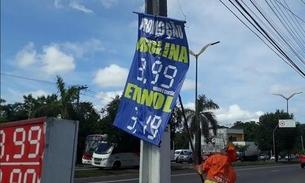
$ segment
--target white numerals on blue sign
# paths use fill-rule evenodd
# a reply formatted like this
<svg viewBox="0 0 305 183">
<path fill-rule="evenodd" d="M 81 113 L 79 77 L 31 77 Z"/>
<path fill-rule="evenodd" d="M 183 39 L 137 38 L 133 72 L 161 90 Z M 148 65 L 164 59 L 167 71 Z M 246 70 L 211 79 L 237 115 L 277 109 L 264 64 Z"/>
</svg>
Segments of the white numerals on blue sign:
<svg viewBox="0 0 305 183">
<path fill-rule="evenodd" d="M 160 86 L 167 89 L 171 88 L 173 86 L 175 77 L 176 77 L 178 71 L 176 66 L 172 65 L 167 65 L 164 69 L 163 73 L 164 77 L 165 78 L 169 80 L 167 84 L 166 83 L 162 83 Z M 156 60 L 152 65 L 151 70 L 152 75 L 151 82 L 149 82 L 153 85 L 157 83 L 158 83 L 159 77 L 161 72 L 163 68 L 162 62 L 160 60 Z M 137 76 L 137 80 L 143 82 L 144 85 L 147 81 L 147 80 L 145 77 L 145 72 L 147 68 L 147 60 L 146 62 L 145 58 L 141 58 L 141 66 L 138 68 L 140 72 L 139 76 Z"/>
<path fill-rule="evenodd" d="M 167 84 L 161 84 L 161 86 L 167 89 L 171 88 L 174 82 L 174 79 L 177 73 L 177 67 L 172 65 L 167 65 L 169 66 L 166 66 L 164 70 L 164 74 L 165 78 L 169 79 L 170 80 L 169 84 L 165 85 Z M 168 72 L 171 68 L 173 71 L 174 72 L 170 75 L 169 76 Z"/>
<path fill-rule="evenodd" d="M 136 131 L 135 127 L 137 123 L 138 119 L 137 116 L 138 112 L 138 108 L 136 106 L 135 109 L 136 116 L 132 116 L 131 118 L 133 122 L 133 125 L 132 126 L 128 125 L 127 128 L 129 130 L 134 132 L 131 133 L 135 133 Z"/>
<path fill-rule="evenodd" d="M 153 119 L 150 122 L 150 126 L 151 134 L 153 135 L 148 135 L 148 138 L 151 140 L 153 140 L 156 136 L 158 132 L 158 130 L 162 122 L 162 120 L 161 116 L 154 115 Z M 151 117 L 150 115 L 148 119 L 149 119 L 150 121 Z M 149 123 L 148 121 L 146 124 Z M 142 132 L 145 133 L 145 132 L 146 131 Z"/>
<path fill-rule="evenodd" d="M 158 81 L 159 75 L 159 74 L 161 71 L 163 66 L 161 62 L 161 61 L 158 60 L 154 62 L 152 66 L 152 74 L 154 74 L 154 80 L 150 82 L 152 83 L 150 84 L 154 84 Z"/>
<path fill-rule="evenodd" d="M 139 69 L 140 73 L 141 71 L 140 76 L 137 77 L 137 80 L 144 82 L 142 83 L 145 84 L 147 80 L 146 79 L 144 75 L 145 74 L 146 66 L 146 62 L 145 58 L 141 58 L 141 67 L 139 67 Z"/>
<path fill-rule="evenodd" d="M 162 122 L 162 120 L 161 116 L 155 115 L 150 115 L 147 119 L 144 126 L 143 127 L 143 135 L 145 135 L 147 131 L 147 127 L 150 127 L 150 132 L 147 137 L 148 139 L 152 140 L 156 137 L 159 130 L 159 128 Z M 138 109 L 136 106 L 135 109 L 136 116 L 132 116 L 131 118 L 133 122 L 133 124 L 132 125 L 128 125 L 127 128 L 129 130 L 134 132 L 131 133 L 135 133 L 137 131 L 136 129 L 136 125 L 138 121 L 137 115 L 138 113 Z"/>
</svg>

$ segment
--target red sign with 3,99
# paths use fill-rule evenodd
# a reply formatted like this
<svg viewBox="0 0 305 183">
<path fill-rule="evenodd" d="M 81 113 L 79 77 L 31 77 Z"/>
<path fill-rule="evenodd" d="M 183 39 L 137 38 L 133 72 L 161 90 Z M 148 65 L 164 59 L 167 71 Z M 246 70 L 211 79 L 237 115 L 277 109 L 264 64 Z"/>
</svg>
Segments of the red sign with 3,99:
<svg viewBox="0 0 305 183">
<path fill-rule="evenodd" d="M 27 120 L 16 122 L 4 123 L 0 125 L 0 183 L 13 183 L 11 182 L 21 183 L 25 182 L 30 183 L 35 183 L 40 182 L 41 177 L 42 163 L 45 139 L 45 124 L 46 118 L 35 118 L 37 119 Z"/>
</svg>

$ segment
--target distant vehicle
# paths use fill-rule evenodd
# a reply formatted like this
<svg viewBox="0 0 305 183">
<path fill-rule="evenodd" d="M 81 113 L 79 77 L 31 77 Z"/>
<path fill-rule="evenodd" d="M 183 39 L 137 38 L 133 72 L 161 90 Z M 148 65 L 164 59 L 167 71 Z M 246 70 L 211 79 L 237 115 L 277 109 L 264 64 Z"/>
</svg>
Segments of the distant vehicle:
<svg viewBox="0 0 305 183">
<path fill-rule="evenodd" d="M 301 155 L 300 154 L 299 159 L 301 166 L 301 168 L 304 168 L 305 166 L 305 155 Z"/>
<path fill-rule="evenodd" d="M 194 156 L 192 151 L 185 151 L 184 154 L 178 156 L 178 158 L 177 162 L 180 163 L 186 162 L 188 163 L 192 163 L 194 160 Z"/>
<path fill-rule="evenodd" d="M 237 145 L 241 145 L 243 146 L 247 145 L 249 146 L 247 150 L 243 151 L 237 151 L 237 154 L 240 160 L 245 161 L 257 161 L 258 159 L 258 158 L 260 151 L 257 146 L 256 146 L 254 142 L 248 141 L 233 141 L 233 144 Z"/>
<path fill-rule="evenodd" d="M 192 151 L 189 149 L 176 149 L 174 152 L 174 156 L 175 162 L 179 163 L 178 162 L 178 157 L 181 155 L 183 155 L 187 152 Z"/>
<path fill-rule="evenodd" d="M 259 160 L 264 161 L 271 159 L 270 158 L 268 154 L 262 154 L 259 156 Z"/>
<path fill-rule="evenodd" d="M 270 159 L 271 160 L 275 160 L 275 156 L 271 156 Z M 279 154 L 278 156 L 278 160 L 281 160 L 281 156 Z"/>
<path fill-rule="evenodd" d="M 140 163 L 140 140 L 137 138 L 133 138 L 135 139 L 128 142 L 130 143 L 126 144 L 121 144 L 121 145 L 110 143 L 106 141 L 102 141 L 95 150 L 92 156 L 92 165 L 96 167 L 103 168 L 108 168 L 119 169 L 122 167 L 138 167 Z"/>
<path fill-rule="evenodd" d="M 286 155 L 285 156 L 285 160 L 292 160 L 296 158 L 297 157 L 293 154 L 288 154 Z"/>
<path fill-rule="evenodd" d="M 90 164 L 90 166 L 92 161 L 91 161 L 94 150 L 96 149 L 99 143 L 106 140 L 107 136 L 108 135 L 100 134 L 91 134 L 87 136 L 85 140 L 85 146 L 82 157 L 82 163 L 85 164 Z"/>
</svg>

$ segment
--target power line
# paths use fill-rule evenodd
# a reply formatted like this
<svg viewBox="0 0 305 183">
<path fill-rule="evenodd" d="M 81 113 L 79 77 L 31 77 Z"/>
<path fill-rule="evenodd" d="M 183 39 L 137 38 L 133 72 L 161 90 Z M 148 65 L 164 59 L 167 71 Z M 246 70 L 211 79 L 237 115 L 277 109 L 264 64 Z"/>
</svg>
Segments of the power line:
<svg viewBox="0 0 305 183">
<path fill-rule="evenodd" d="M 304 55 L 305 51 L 304 44 L 304 30 L 299 21 L 305 22 L 299 17 L 291 10 L 286 2 L 283 3 L 279 0 L 270 1 L 271 3 L 266 2 L 277 21 L 274 20 L 255 0 L 247 1 L 247 3 L 240 0 L 229 0 L 230 3 L 225 3 L 219 0 L 230 12 L 260 39 L 274 52 L 284 61 L 298 73 L 305 78 L 305 66 Z M 231 7 L 230 7 L 226 4 L 231 4 Z M 283 27 L 285 29 L 280 29 Z"/>
<path fill-rule="evenodd" d="M 49 84 L 52 84 L 53 85 L 57 83 L 49 81 L 43 80 L 42 80 L 31 78 L 20 76 L 9 74 L 5 73 L 1 73 L 1 75 L 6 76 L 17 78 L 27 80 L 38 82 Z"/>
</svg>

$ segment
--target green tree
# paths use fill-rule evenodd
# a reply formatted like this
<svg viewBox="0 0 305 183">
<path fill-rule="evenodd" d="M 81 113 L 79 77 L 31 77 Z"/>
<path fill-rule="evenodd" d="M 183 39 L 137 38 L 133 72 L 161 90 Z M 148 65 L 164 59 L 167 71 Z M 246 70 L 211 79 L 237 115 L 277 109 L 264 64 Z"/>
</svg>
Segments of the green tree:
<svg viewBox="0 0 305 183">
<path fill-rule="evenodd" d="M 90 134 L 101 134 L 102 130 L 100 121 L 100 117 L 99 113 L 95 110 L 92 103 L 90 102 L 80 102 L 79 105 L 79 111 L 77 114 L 77 116 L 79 123 L 78 141 L 77 146 L 77 162 L 81 162 L 81 159 L 83 151 L 85 147 L 85 138 Z"/>
<path fill-rule="evenodd" d="M 61 118 L 66 119 L 71 119 L 73 111 L 74 112 L 75 112 L 75 108 L 76 109 L 73 104 L 75 104 L 77 101 L 79 97 L 78 95 L 79 89 L 77 86 L 69 86 L 67 89 L 63 79 L 59 76 L 57 76 L 57 80 L 56 84 L 59 92 L 60 97 L 59 102 L 61 114 Z"/>
<path fill-rule="evenodd" d="M 236 121 L 238 122 L 235 122 L 233 126 L 230 128 L 237 129 L 243 129 L 244 131 L 244 140 L 247 141 L 255 141 L 256 139 L 257 132 L 258 128 L 258 124 L 254 121 L 246 122 L 245 123 L 240 121 Z"/>
<path fill-rule="evenodd" d="M 286 151 L 291 152 L 294 147 L 296 142 L 296 138 L 299 137 L 299 130 L 297 125 L 297 128 L 278 128 L 278 123 L 279 119 L 293 119 L 293 114 L 287 114 L 289 113 L 282 111 L 284 110 L 276 110 L 276 112 L 274 113 L 269 113 L 262 115 L 259 119 L 257 135 L 256 141 L 260 150 L 266 151 L 273 150 L 273 133 L 274 131 L 275 147 L 275 155 L 276 159 L 278 157 L 278 153 L 282 151 Z"/>
<path fill-rule="evenodd" d="M 210 143 L 212 142 L 212 138 L 210 133 L 210 129 L 212 129 L 213 133 L 212 135 L 216 135 L 217 133 L 218 123 L 215 116 L 213 112 L 209 110 L 219 109 L 219 106 L 210 99 L 207 99 L 205 95 L 199 95 L 198 99 L 198 116 L 199 118 L 197 123 L 196 124 L 195 115 L 195 111 L 191 110 L 186 111 L 187 121 L 189 122 L 190 120 L 190 133 L 194 135 L 196 134 L 196 131 L 198 127 L 199 126 L 201 134 L 204 136 L 205 140 L 206 143 Z M 211 128 L 209 126 L 210 124 Z"/>
<path fill-rule="evenodd" d="M 0 109 L 1 115 L 0 121 L 1 123 L 8 122 L 22 120 L 28 119 L 28 110 L 24 105 L 24 104 L 20 102 L 17 102 L 13 104 L 5 104 L 7 105 L 1 104 L 1 111 Z M 6 101 L 3 98 L 2 102 Z"/>
<path fill-rule="evenodd" d="M 188 149 L 189 147 L 189 139 L 188 134 L 187 134 L 184 132 L 177 132 L 175 135 L 174 141 L 175 143 L 175 149 Z"/>
<path fill-rule="evenodd" d="M 36 100 L 32 101 L 33 107 L 32 105 L 33 111 L 32 113 L 33 117 L 44 117 L 42 116 L 51 117 L 58 117 L 58 116 L 61 112 L 60 107 L 60 103 L 56 94 L 51 94 L 53 95 L 43 96 L 38 96 Z"/>
<path fill-rule="evenodd" d="M 101 112 L 103 117 L 101 120 L 101 132 L 102 134 L 106 134 L 108 135 L 107 139 L 109 142 L 117 144 L 117 146 L 123 149 L 127 148 L 128 146 L 135 146 L 139 145 L 140 141 L 139 138 L 135 137 L 120 129 L 114 126 L 113 123 L 117 114 L 117 112 L 119 105 L 120 101 L 120 97 L 117 95 L 113 100 L 108 103 L 106 107 L 102 108 Z M 132 147 L 128 147 L 130 148 L 132 148 Z"/>
</svg>

